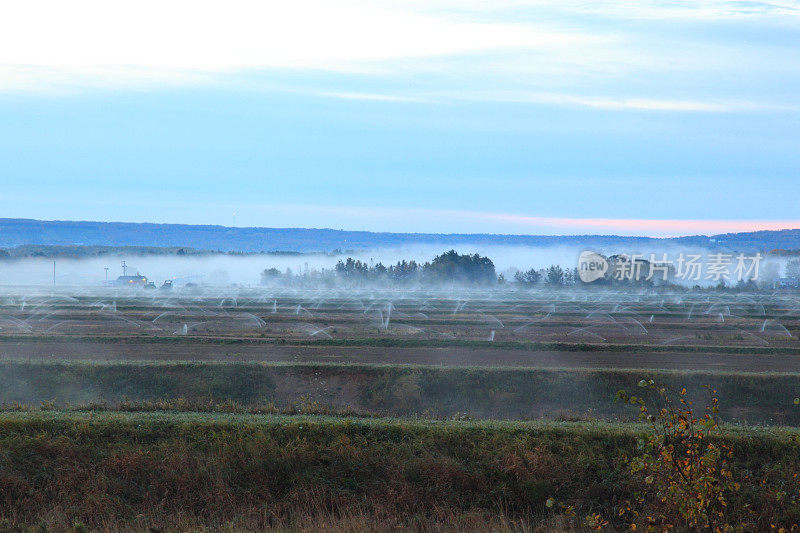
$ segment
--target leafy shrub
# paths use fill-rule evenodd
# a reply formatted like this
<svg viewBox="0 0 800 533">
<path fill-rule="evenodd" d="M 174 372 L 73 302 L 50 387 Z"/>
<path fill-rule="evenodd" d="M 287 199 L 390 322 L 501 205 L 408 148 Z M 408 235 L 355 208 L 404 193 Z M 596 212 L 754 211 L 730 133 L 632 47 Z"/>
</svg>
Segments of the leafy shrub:
<svg viewBox="0 0 800 533">
<path fill-rule="evenodd" d="M 702 414 L 697 414 L 684 388 L 677 392 L 655 384 L 653 380 L 641 380 L 638 386 L 648 392 L 655 392 L 657 406 L 650 406 L 645 398 L 619 391 L 616 398 L 639 408 L 639 419 L 649 424 L 651 431 L 637 440 L 638 455 L 629 460 L 630 472 L 638 477 L 646 488 L 637 494 L 637 505 L 628 504 L 619 514 L 632 517 L 631 529 L 636 530 L 638 525 L 644 525 L 647 531 L 677 529 L 695 531 L 727 531 L 756 529 L 756 513 L 740 494 L 743 479 L 747 477 L 746 473 L 733 471 L 734 451 L 732 445 L 721 441 L 722 431 L 718 423 L 719 403 L 714 390 L 709 389 L 712 395 L 710 402 Z M 788 495 L 786 491 L 777 491 L 777 499 L 784 499 Z M 768 485 L 768 480 L 759 480 L 761 487 Z M 795 488 L 792 498 L 796 501 L 799 492 Z"/>
</svg>

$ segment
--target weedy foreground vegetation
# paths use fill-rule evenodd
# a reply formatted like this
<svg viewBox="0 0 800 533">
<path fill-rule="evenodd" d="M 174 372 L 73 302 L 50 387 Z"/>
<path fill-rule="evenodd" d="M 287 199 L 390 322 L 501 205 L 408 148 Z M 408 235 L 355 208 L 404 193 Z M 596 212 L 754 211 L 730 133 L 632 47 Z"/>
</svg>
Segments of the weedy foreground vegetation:
<svg viewBox="0 0 800 533">
<path fill-rule="evenodd" d="M 364 530 L 376 525 L 420 529 L 492 524 L 500 529 L 551 530 L 595 527 L 626 529 L 635 523 L 645 528 L 769 530 L 772 526 L 790 528 L 800 519 L 798 430 L 779 428 L 735 428 L 725 432 L 683 408 L 667 410 L 650 422 L 669 432 L 652 431 L 647 425 L 592 422 L 543 422 L 436 421 L 371 418 L 162 412 L 146 413 L 29 410 L 3 413 L 0 417 L 0 510 L 4 530 L 63 530 L 83 526 L 91 530 L 144 529 L 154 530 L 307 528 L 317 524 L 350 530 L 356 517 Z"/>
</svg>

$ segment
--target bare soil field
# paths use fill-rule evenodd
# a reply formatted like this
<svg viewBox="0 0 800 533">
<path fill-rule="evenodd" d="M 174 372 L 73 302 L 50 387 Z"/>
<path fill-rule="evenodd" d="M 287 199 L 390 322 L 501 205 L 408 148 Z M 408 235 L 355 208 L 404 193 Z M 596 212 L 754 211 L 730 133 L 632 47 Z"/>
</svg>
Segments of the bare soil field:
<svg viewBox="0 0 800 533">
<path fill-rule="evenodd" d="M 685 291 L 681 292 L 544 290 L 417 290 L 335 289 L 325 290 L 225 288 L 164 291 L 79 289 L 54 292 L 11 290 L 0 301 L 0 355 L 1 359 L 52 361 L 242 361 L 311 363 L 326 362 L 365 364 L 555 368 L 627 368 L 748 372 L 800 372 L 800 297 L 790 294 Z"/>
<path fill-rule="evenodd" d="M 562 291 L 453 291 L 448 295 L 423 291 L 331 290 L 282 292 L 232 288 L 225 292 L 168 291 L 96 291 L 90 294 L 73 293 L 23 294 L 0 299 L 0 335 L 92 336 L 117 335 L 195 337 L 242 337 L 290 341 L 333 339 L 392 339 L 469 340 L 499 342 L 557 342 L 603 344 L 635 344 L 651 346 L 704 346 L 800 347 L 800 299 L 789 295 L 690 292 L 678 294 Z"/>
<path fill-rule="evenodd" d="M 206 338 L 203 342 L 149 342 L 143 339 L 127 339 L 123 342 L 101 339 L 94 341 L 73 340 L 66 336 L 61 340 L 42 340 L 33 336 L 25 340 L 0 339 L 0 359 L 39 361 L 194 361 L 292 363 L 329 363 L 454 366 L 559 368 L 626 368 L 744 372 L 800 372 L 800 353 L 726 353 L 724 347 L 702 352 L 682 350 L 678 348 L 656 352 L 628 349 L 604 350 L 601 346 L 590 350 L 540 350 L 470 347 L 343 346 L 304 344 L 294 345 L 237 343 L 232 345 Z"/>
</svg>

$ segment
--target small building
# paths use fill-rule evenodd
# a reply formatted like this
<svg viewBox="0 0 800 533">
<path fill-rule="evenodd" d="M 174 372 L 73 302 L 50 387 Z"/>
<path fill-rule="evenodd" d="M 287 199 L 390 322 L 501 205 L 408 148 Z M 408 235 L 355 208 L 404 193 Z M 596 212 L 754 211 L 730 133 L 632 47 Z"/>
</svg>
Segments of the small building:
<svg viewBox="0 0 800 533">
<path fill-rule="evenodd" d="M 141 275 L 138 274 L 134 276 L 120 276 L 115 280 L 110 281 L 108 285 L 117 286 L 142 287 L 148 286 L 148 281 L 146 277 Z"/>
</svg>

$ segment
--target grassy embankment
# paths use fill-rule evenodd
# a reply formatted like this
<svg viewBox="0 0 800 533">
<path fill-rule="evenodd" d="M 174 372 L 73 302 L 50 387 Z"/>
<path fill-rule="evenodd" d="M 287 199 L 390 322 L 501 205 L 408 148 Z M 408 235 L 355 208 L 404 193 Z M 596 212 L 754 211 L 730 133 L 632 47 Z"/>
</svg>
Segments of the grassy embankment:
<svg viewBox="0 0 800 533">
<path fill-rule="evenodd" d="M 0 412 L 0 529 L 26 525 L 61 530 L 80 523 L 90 528 L 181 529 L 204 526 L 255 529 L 292 526 L 311 529 L 335 525 L 346 528 L 348 524 L 423 527 L 442 525 L 459 528 L 484 527 L 489 520 L 501 530 L 515 524 L 564 526 L 544 505 L 549 496 L 576 508 L 578 515 L 596 511 L 614 523 L 618 511 L 642 483 L 631 474 L 624 458 L 635 453 L 638 424 L 440 421 L 187 413 L 45 412 Z M 759 525 L 794 523 L 800 516 L 797 506 L 777 503 L 772 492 L 795 484 L 800 465 L 795 429 L 735 429 L 723 438 L 735 447 L 734 467 L 754 479 L 768 479 L 768 487 L 746 482 L 730 505 L 752 504 Z"/>
<path fill-rule="evenodd" d="M 612 401 L 618 389 L 633 389 L 641 378 L 650 378 L 673 388 L 687 387 L 699 404 L 707 401 L 706 384 L 717 391 L 723 420 L 759 424 L 800 425 L 800 411 L 791 401 L 800 395 L 800 378 L 797 374 L 704 372 L 598 369 L 584 370 L 336 364 L 201 363 L 13 362 L 0 362 L 0 403 L 75 405 L 104 402 L 113 408 L 121 403 L 176 401 L 197 410 L 204 404 L 211 410 L 245 410 L 281 411 L 299 402 L 315 403 L 318 411 L 347 411 L 361 414 L 450 418 L 457 415 L 491 419 L 565 418 L 570 419 L 629 419 L 637 414 Z"/>
</svg>

